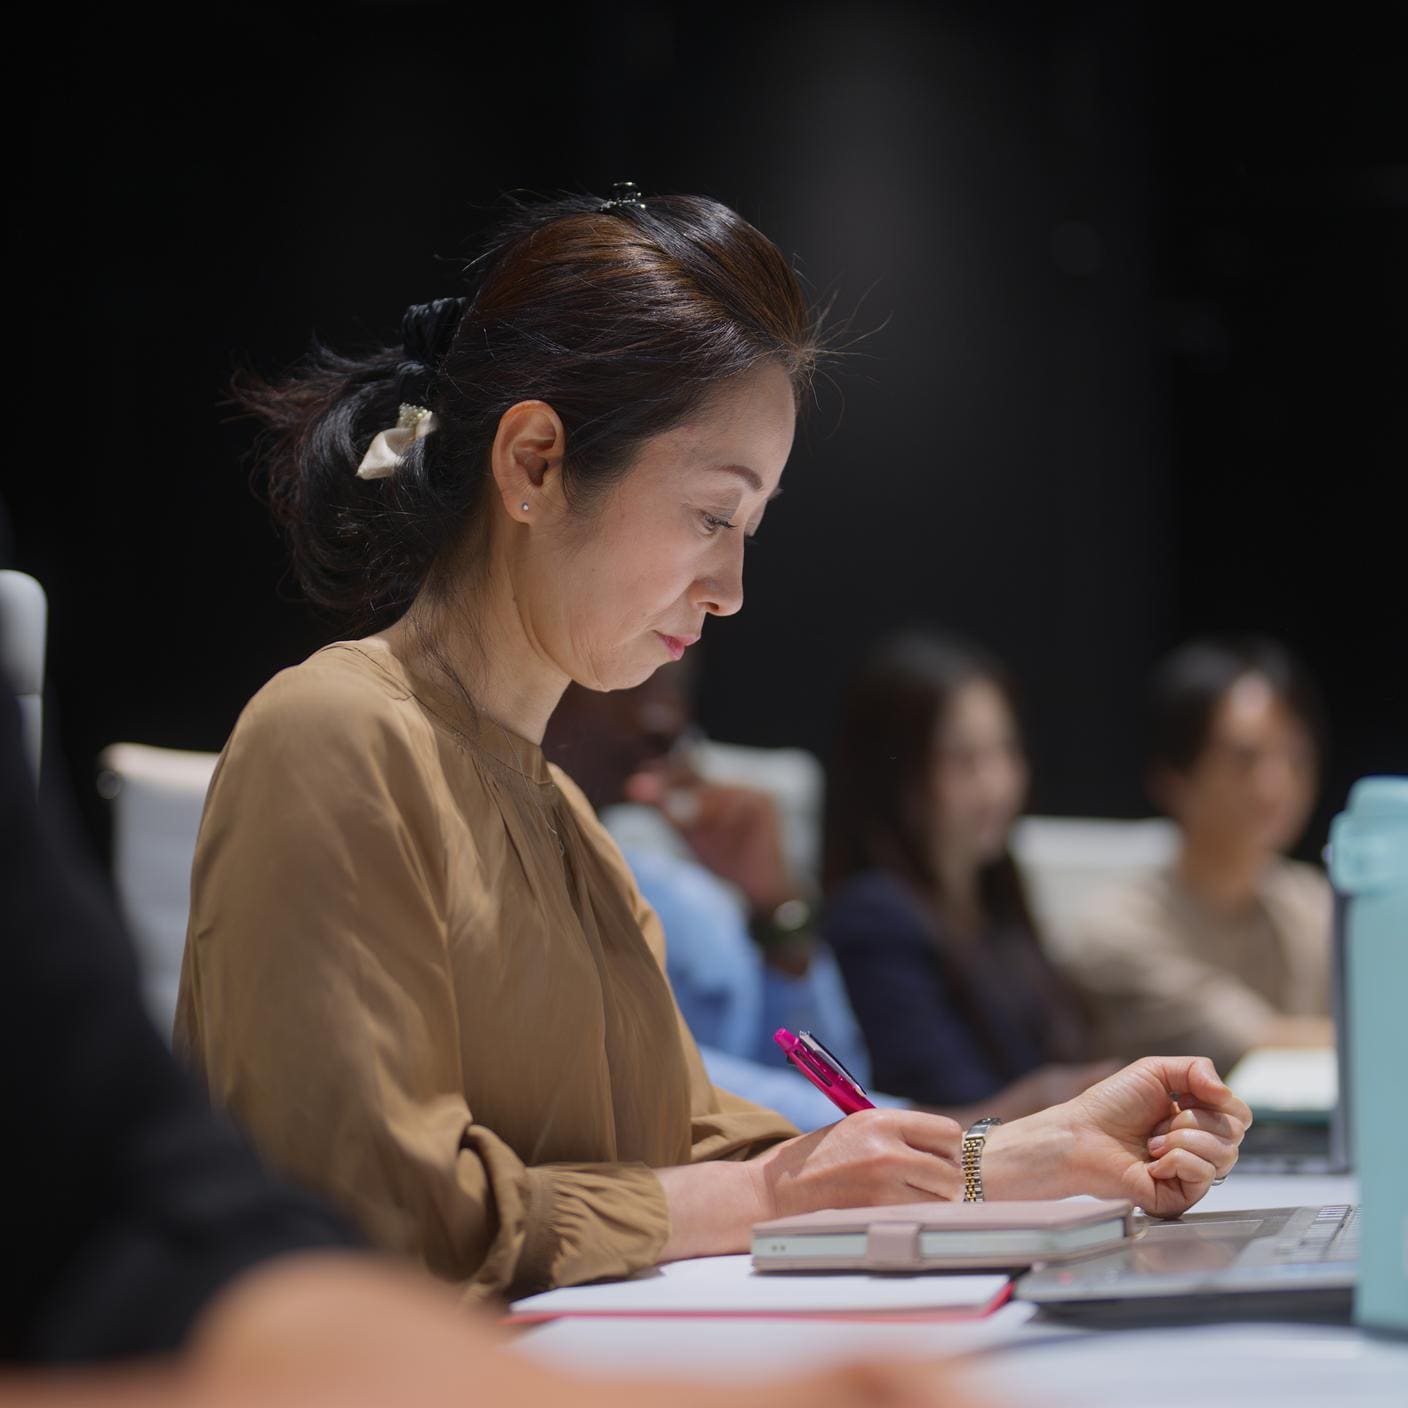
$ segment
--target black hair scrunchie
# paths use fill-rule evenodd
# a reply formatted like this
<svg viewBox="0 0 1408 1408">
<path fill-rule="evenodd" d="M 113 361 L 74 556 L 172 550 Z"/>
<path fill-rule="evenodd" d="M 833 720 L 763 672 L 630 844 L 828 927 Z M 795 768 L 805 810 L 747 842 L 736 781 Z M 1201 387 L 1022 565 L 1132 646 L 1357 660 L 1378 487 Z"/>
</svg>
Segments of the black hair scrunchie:
<svg viewBox="0 0 1408 1408">
<path fill-rule="evenodd" d="M 403 316 L 401 328 L 403 345 L 409 359 L 433 371 L 448 352 L 459 324 L 469 303 L 466 297 L 438 298 L 428 303 L 411 305 Z"/>
</svg>

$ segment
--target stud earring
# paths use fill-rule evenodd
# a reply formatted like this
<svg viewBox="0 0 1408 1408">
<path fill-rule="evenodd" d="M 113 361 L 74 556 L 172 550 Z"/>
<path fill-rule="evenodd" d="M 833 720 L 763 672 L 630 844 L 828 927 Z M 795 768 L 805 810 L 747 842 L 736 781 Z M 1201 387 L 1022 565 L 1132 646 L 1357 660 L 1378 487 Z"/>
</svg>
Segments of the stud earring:
<svg viewBox="0 0 1408 1408">
<path fill-rule="evenodd" d="M 524 501 L 521 505 L 521 510 L 525 512 L 529 511 L 530 506 L 528 502 Z"/>
</svg>

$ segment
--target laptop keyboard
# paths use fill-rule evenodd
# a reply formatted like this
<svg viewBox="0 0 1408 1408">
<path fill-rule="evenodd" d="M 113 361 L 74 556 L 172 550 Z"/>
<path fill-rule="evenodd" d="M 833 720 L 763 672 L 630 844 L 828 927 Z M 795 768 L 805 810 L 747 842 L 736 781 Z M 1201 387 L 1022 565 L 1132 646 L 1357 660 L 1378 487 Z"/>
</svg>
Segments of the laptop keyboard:
<svg viewBox="0 0 1408 1408">
<path fill-rule="evenodd" d="M 1357 1260 L 1359 1251 L 1358 1209 L 1349 1205 L 1327 1205 L 1322 1207 L 1297 1238 L 1278 1240 L 1274 1249 L 1278 1261 L 1295 1263 L 1318 1262 L 1351 1262 Z"/>
</svg>

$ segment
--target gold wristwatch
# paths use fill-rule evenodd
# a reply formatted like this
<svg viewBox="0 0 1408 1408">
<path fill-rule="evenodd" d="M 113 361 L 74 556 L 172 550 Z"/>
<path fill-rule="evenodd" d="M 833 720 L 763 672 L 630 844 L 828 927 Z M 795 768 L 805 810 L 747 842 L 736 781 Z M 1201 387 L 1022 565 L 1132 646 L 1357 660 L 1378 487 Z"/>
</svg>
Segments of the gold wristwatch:
<svg viewBox="0 0 1408 1408">
<path fill-rule="evenodd" d="M 992 1128 L 1002 1123 L 1001 1118 L 992 1116 L 979 1119 L 965 1131 L 962 1142 L 961 1161 L 964 1180 L 964 1202 L 984 1202 L 984 1192 L 981 1168 L 982 1151 L 987 1137 Z"/>
</svg>

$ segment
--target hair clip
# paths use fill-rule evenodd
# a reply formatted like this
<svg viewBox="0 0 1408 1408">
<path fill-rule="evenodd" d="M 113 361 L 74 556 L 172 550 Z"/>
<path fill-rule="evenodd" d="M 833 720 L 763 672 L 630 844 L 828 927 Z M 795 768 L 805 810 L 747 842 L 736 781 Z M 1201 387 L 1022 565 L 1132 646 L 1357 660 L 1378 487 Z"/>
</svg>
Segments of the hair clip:
<svg viewBox="0 0 1408 1408">
<path fill-rule="evenodd" d="M 399 467 L 412 443 L 434 432 L 438 424 L 437 418 L 429 408 L 403 402 L 398 408 L 398 418 L 395 427 L 378 432 L 373 438 L 356 472 L 356 478 L 366 480 L 390 477 Z"/>
<path fill-rule="evenodd" d="M 600 214 L 627 207 L 632 207 L 644 210 L 646 206 L 636 183 L 629 181 L 614 183 L 611 188 L 611 196 L 599 208 Z"/>
</svg>

